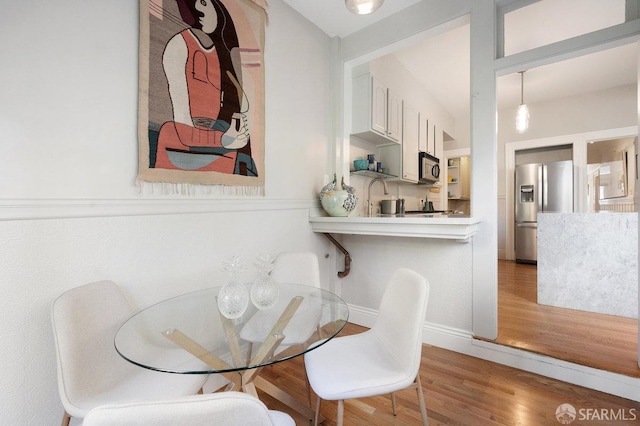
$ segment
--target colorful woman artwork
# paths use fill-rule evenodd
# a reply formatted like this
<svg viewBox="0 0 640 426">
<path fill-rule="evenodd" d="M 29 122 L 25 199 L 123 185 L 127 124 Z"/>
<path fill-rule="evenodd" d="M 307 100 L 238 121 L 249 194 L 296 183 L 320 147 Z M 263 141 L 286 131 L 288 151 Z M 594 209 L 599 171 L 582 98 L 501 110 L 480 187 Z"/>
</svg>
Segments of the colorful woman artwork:
<svg viewBox="0 0 640 426">
<path fill-rule="evenodd" d="M 258 172 L 251 154 L 251 139 L 247 114 L 250 108 L 249 101 L 243 89 L 240 50 L 236 28 L 229 12 L 220 0 L 176 0 L 181 19 L 189 26 L 170 38 L 165 47 L 162 57 L 162 65 L 167 81 L 173 115 L 173 119 L 162 124 L 158 134 L 154 168 L 178 170 L 207 171 L 246 176 L 257 176 Z"/>
</svg>

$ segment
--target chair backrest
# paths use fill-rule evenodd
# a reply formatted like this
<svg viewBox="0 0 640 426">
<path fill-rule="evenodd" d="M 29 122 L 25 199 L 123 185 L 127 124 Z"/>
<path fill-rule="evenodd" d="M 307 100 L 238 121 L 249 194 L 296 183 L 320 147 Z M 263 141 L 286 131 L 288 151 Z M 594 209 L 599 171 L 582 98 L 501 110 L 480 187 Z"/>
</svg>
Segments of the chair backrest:
<svg viewBox="0 0 640 426">
<path fill-rule="evenodd" d="M 288 419 L 284 422 L 278 422 L 279 417 L 275 417 L 275 422 L 266 406 L 258 399 L 248 394 L 237 392 L 222 392 L 210 394 L 189 396 L 178 399 L 149 402 L 136 402 L 120 404 L 107 405 L 93 409 L 88 413 L 83 422 L 83 426 L 144 426 L 204 425 L 249 426 L 295 425 L 293 421 L 287 414 Z"/>
<path fill-rule="evenodd" d="M 422 344 L 422 334 L 427 308 L 429 292 L 429 285 L 425 278 L 413 271 L 405 268 L 400 268 L 394 272 L 384 292 L 375 322 L 371 329 L 379 338 L 396 361 L 404 368 L 408 375 L 413 376 L 417 374 L 420 365 Z"/>
<path fill-rule="evenodd" d="M 119 287 L 111 281 L 101 281 L 74 288 L 64 293 L 54 301 L 52 309 L 52 322 L 56 351 L 59 391 L 64 406 L 69 413 L 69 405 L 86 395 L 89 388 L 93 394 L 98 390 L 113 387 L 121 377 L 113 373 L 114 365 L 127 364 L 116 352 L 113 345 L 114 337 L 118 329 L 135 311 Z"/>
<path fill-rule="evenodd" d="M 310 286 L 321 287 L 318 258 L 313 252 L 282 252 L 277 255 L 275 260 L 274 267 L 272 274 L 273 279 L 279 282 L 283 282 L 301 284 Z"/>
</svg>

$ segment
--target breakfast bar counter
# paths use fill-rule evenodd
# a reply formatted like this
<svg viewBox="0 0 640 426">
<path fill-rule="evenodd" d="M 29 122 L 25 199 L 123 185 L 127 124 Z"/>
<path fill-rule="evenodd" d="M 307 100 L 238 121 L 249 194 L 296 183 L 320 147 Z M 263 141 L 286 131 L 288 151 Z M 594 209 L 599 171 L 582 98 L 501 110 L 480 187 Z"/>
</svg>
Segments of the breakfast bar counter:
<svg viewBox="0 0 640 426">
<path fill-rule="evenodd" d="M 443 239 L 455 240 L 467 243 L 476 232 L 480 219 L 475 217 L 460 215 L 426 215 L 410 215 L 402 216 L 398 215 L 369 217 L 363 216 L 344 217 L 310 216 L 309 221 L 314 232 L 324 233 L 408 237 Z"/>
</svg>

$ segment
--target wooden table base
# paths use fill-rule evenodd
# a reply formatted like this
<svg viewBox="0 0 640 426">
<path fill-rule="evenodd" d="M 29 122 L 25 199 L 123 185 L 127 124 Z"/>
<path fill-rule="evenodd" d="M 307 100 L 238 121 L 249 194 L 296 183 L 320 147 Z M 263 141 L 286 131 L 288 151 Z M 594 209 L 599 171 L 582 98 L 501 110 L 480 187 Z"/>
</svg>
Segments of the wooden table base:
<svg viewBox="0 0 640 426">
<path fill-rule="evenodd" d="M 163 332 L 164 336 L 196 357 L 215 370 L 228 370 L 219 373 L 229 380 L 232 385 L 226 390 L 236 390 L 248 393 L 258 398 L 256 386 L 266 393 L 312 420 L 315 414 L 313 410 L 276 386 L 260 377 L 259 372 L 264 367 L 241 369 L 247 366 L 241 354 L 241 350 L 237 333 L 231 320 L 223 318 L 222 322 L 234 365 L 232 366 L 177 329 L 170 329 Z M 303 300 L 303 297 L 294 297 L 287 306 L 275 324 L 267 337 L 251 360 L 249 365 L 258 365 L 263 364 L 265 360 L 272 358 L 275 350 L 285 338 L 284 330 Z M 228 371 L 233 369 L 238 368 L 238 371 Z"/>
</svg>

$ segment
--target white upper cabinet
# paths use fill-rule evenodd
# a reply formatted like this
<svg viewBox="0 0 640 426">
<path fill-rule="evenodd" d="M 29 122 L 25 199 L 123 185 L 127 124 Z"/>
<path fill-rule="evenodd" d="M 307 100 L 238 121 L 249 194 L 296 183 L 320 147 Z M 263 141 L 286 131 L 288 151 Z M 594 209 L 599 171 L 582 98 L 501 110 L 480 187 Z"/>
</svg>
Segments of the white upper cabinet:
<svg viewBox="0 0 640 426">
<path fill-rule="evenodd" d="M 418 173 L 419 132 L 420 126 L 419 114 L 414 107 L 404 102 L 403 107 L 403 129 L 402 152 L 402 180 L 410 182 L 417 183 L 419 178 Z"/>
<path fill-rule="evenodd" d="M 387 136 L 392 139 L 399 142 L 402 140 L 402 125 L 403 121 L 402 116 L 403 112 L 402 105 L 402 100 L 390 89 L 387 90 L 388 104 L 387 133 Z"/>
<path fill-rule="evenodd" d="M 377 145 L 400 144 L 402 136 L 402 100 L 368 72 L 357 76 L 352 79 L 352 97 L 353 101 L 352 122 L 352 129 L 351 134 L 361 139 Z"/>
<path fill-rule="evenodd" d="M 443 149 L 444 137 L 443 129 L 433 122 L 429 122 L 429 126 L 430 130 L 429 133 L 429 137 L 427 147 L 427 152 L 435 157 L 441 154 Z"/>
<path fill-rule="evenodd" d="M 426 114 L 423 112 L 419 112 L 419 144 L 418 149 L 422 152 L 429 152 L 427 151 L 429 135 L 429 121 Z"/>
<path fill-rule="evenodd" d="M 436 124 L 435 120 L 427 118 L 427 114 L 420 112 L 419 117 L 419 151 L 427 153 L 438 158 L 438 154 L 442 152 L 444 137 L 443 129 Z"/>
<path fill-rule="evenodd" d="M 388 88 L 375 79 L 371 78 L 372 90 L 371 123 L 371 129 L 378 132 L 382 135 L 387 135 L 388 111 Z"/>
</svg>

